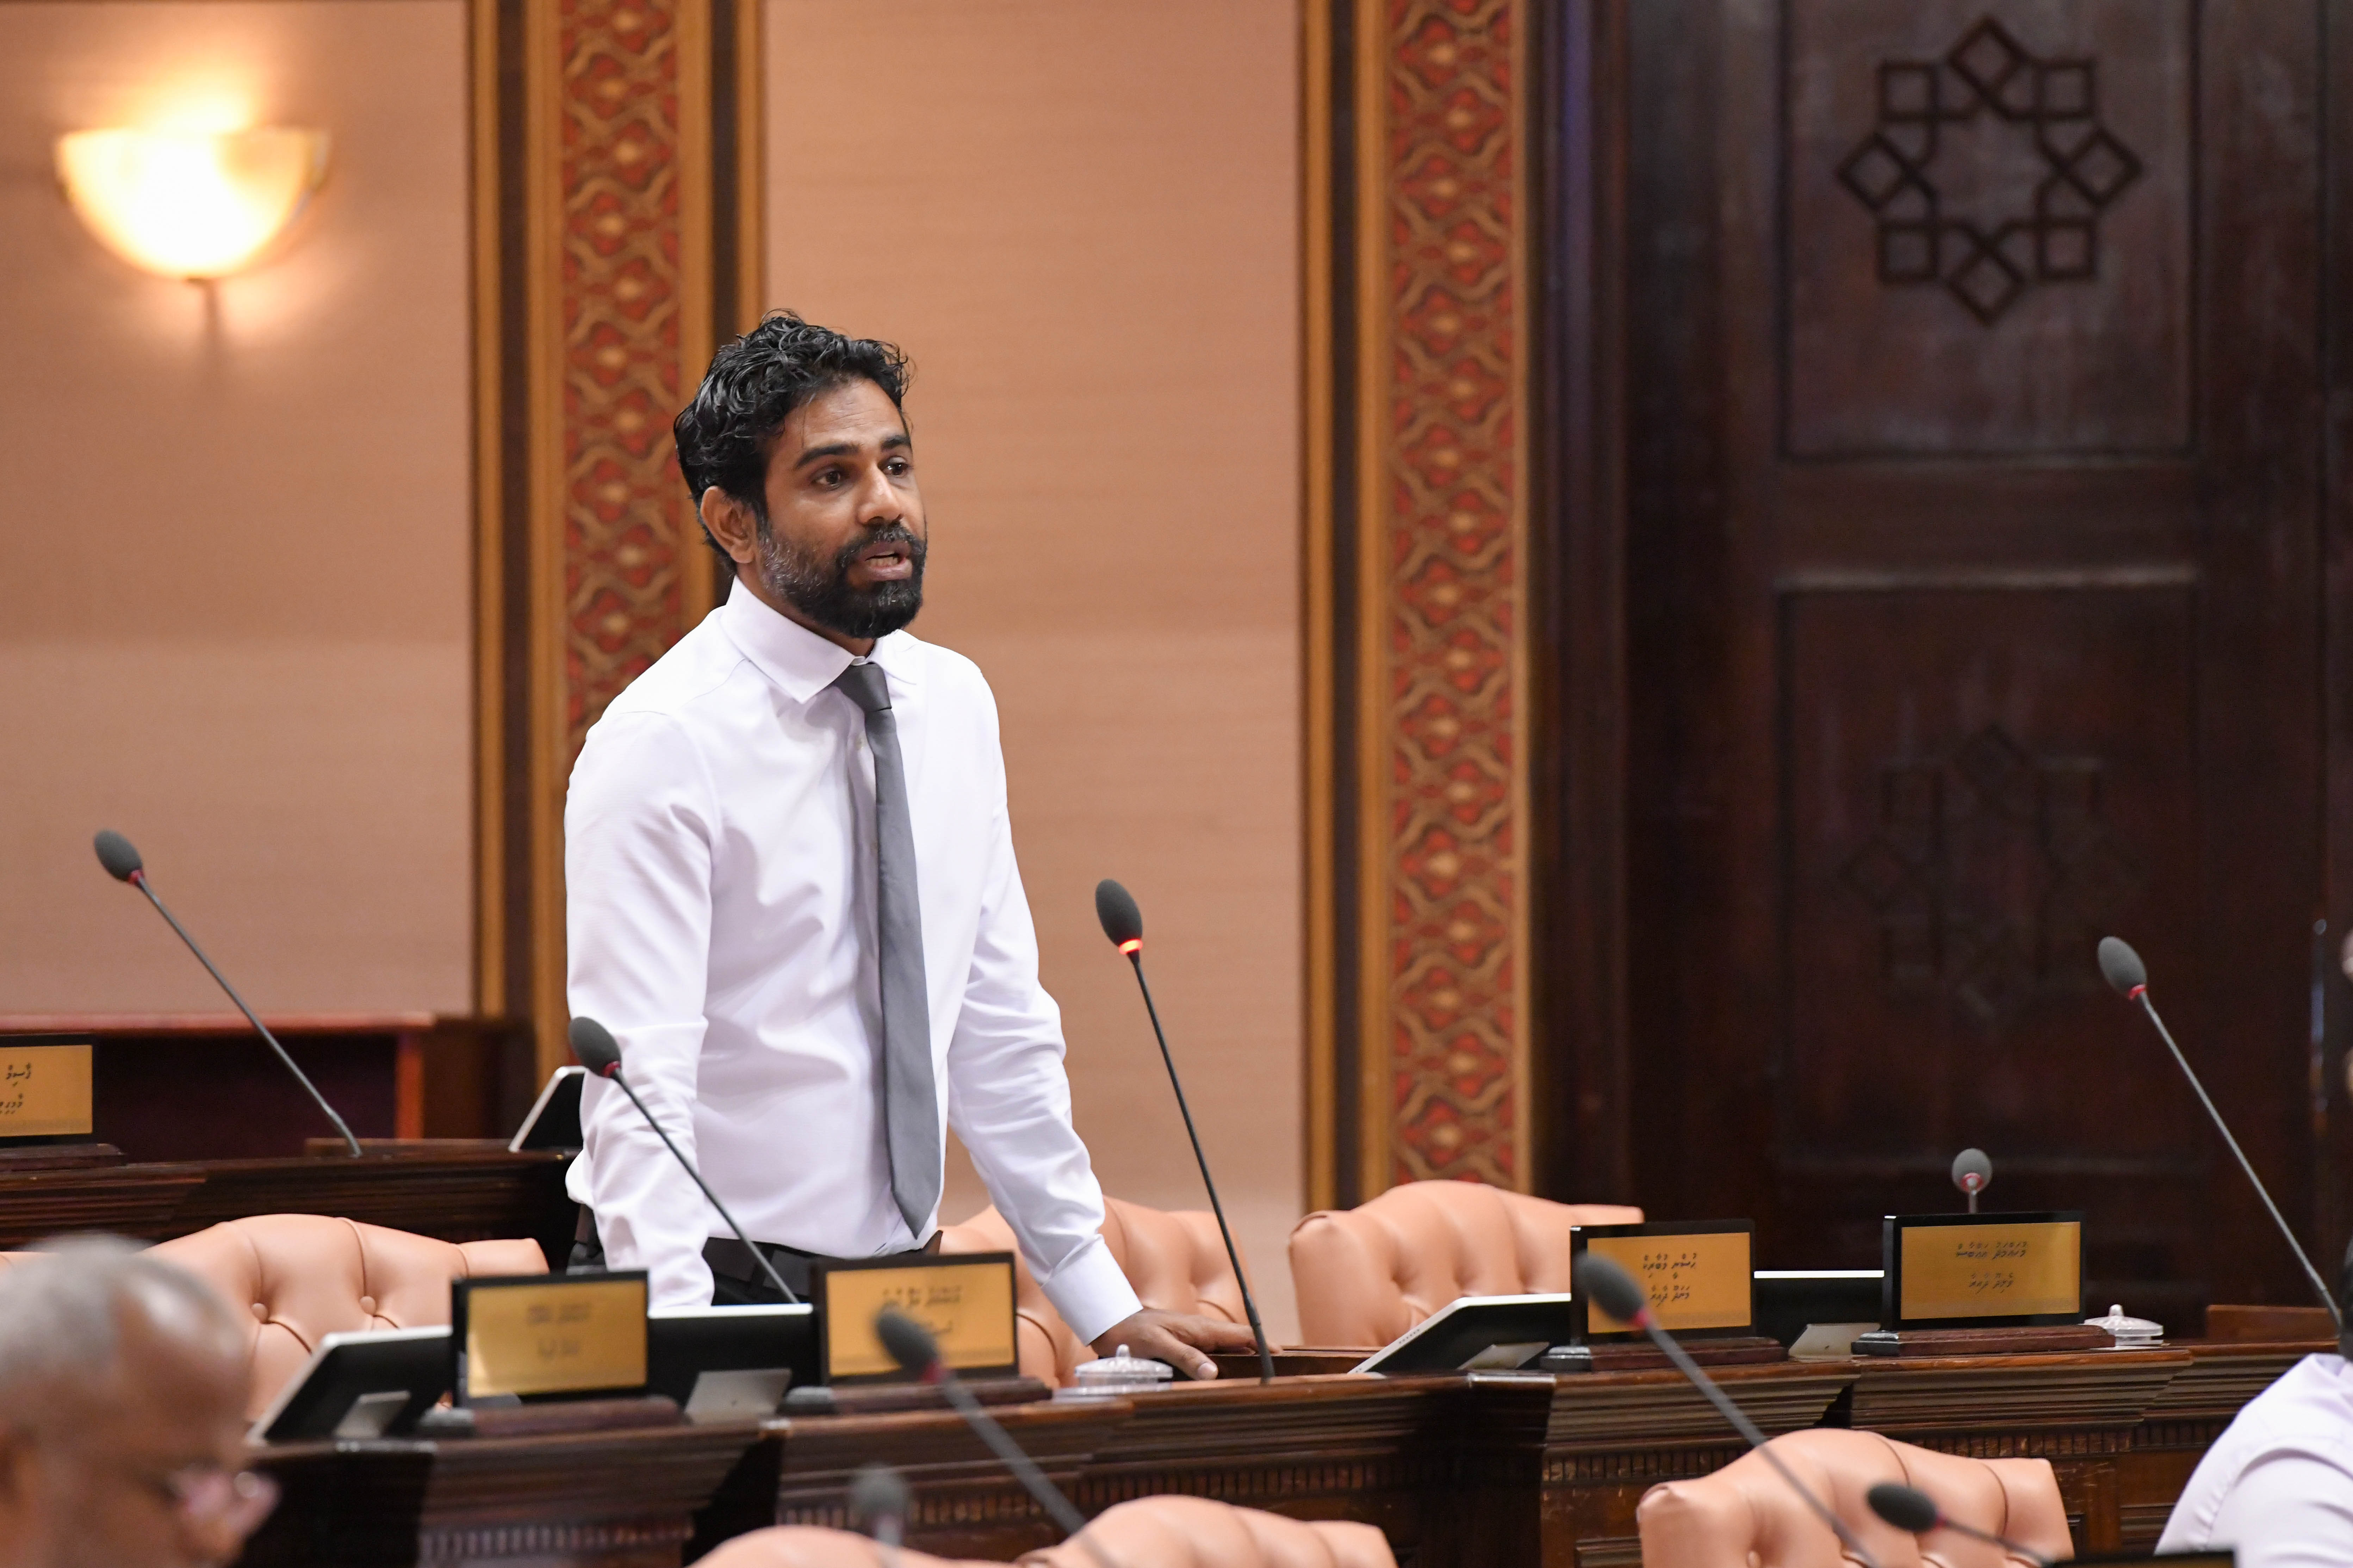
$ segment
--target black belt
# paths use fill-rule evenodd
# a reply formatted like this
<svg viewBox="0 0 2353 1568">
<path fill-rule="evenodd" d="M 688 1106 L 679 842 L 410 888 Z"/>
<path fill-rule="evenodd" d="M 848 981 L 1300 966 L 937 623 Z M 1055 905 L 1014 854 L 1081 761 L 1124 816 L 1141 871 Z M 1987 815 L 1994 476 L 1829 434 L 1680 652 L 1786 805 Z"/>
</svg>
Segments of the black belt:
<svg viewBox="0 0 2353 1568">
<path fill-rule="evenodd" d="M 732 1237 L 706 1239 L 702 1254 L 716 1277 L 731 1281 L 760 1298 L 774 1294 L 755 1256 L 754 1248 L 797 1294 L 807 1298 L 812 1293 L 812 1265 L 821 1262 L 917 1260 L 938 1254 L 941 1236 L 936 1231 L 923 1247 L 868 1260 L 844 1260 L 777 1244 L 755 1242 L 748 1245 Z"/>
<path fill-rule="evenodd" d="M 813 1263 L 846 1261 L 779 1244 L 754 1243 L 749 1245 L 732 1238 L 707 1238 L 702 1254 L 714 1275 L 714 1304 L 724 1305 L 777 1299 L 752 1249 L 756 1247 L 795 1293 L 806 1298 L 811 1295 Z M 605 1267 L 604 1251 L 592 1212 L 584 1204 L 579 1209 L 570 1267 L 573 1271 L 601 1270 Z M 868 1261 L 913 1261 L 939 1254 L 941 1233 L 935 1231 L 923 1247 Z"/>
</svg>

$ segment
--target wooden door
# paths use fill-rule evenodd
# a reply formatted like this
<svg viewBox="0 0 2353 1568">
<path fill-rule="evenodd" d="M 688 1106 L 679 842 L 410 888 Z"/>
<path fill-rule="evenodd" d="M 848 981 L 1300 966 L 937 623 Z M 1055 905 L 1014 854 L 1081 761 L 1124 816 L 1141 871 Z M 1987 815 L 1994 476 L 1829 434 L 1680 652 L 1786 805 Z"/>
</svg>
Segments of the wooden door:
<svg viewBox="0 0 2353 1568">
<path fill-rule="evenodd" d="M 2203 1298 L 2299 1300 L 2299 1277 L 2144 1022 L 2100 983 L 2093 945 L 2115 931 L 2147 956 L 2158 1001 L 2308 1244 L 2315 1220 L 2309 1029 L 2313 921 L 2324 912 L 2322 18 L 2314 0 L 1636 0 L 1629 6 L 1627 515 L 1630 1113 L 1636 1195 L 1660 1215 L 1754 1214 L 1767 1266 L 1873 1266 L 1882 1213 L 1956 1209 L 1947 1163 L 1966 1145 L 1993 1156 L 1992 1207 L 2086 1210 L 2088 1293 L 2193 1332 Z"/>
</svg>

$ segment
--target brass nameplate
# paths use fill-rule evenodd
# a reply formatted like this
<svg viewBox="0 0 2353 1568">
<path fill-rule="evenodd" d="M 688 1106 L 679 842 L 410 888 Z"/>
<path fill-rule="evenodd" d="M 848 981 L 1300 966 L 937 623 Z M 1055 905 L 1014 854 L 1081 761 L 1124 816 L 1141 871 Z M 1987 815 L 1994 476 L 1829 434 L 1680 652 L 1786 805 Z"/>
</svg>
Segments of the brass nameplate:
<svg viewBox="0 0 2353 1568">
<path fill-rule="evenodd" d="M 2063 1220 L 1903 1226 L 1900 1232 L 1900 1322 L 1910 1323 L 1961 1319 L 2079 1316 L 2082 1309 L 2081 1221 Z"/>
<path fill-rule="evenodd" d="M 641 1389 L 648 1380 L 648 1286 L 643 1273 L 504 1281 L 460 1281 L 456 1287 L 463 1330 L 459 1392 L 462 1401 L 508 1394 L 524 1396 Z"/>
<path fill-rule="evenodd" d="M 92 1045 L 86 1044 L 11 1046 L 0 1041 L 0 1140 L 14 1139 L 88 1136 L 93 1132 L 92 1093 Z"/>
<path fill-rule="evenodd" d="M 1752 1319 L 1752 1232 L 1741 1231 L 1674 1234 L 1592 1235 L 1586 1241 L 1586 1249 L 1619 1264 L 1642 1283 L 1659 1324 L 1671 1332 L 1749 1327 Z M 1628 1332 L 1634 1327 L 1610 1317 L 1597 1306 L 1589 1308 L 1588 1331 L 1595 1333 Z"/>
<path fill-rule="evenodd" d="M 1013 1262 L 1008 1254 L 976 1254 L 917 1263 L 827 1265 L 819 1276 L 827 1380 L 901 1376 L 901 1369 L 876 1336 L 875 1319 L 884 1306 L 895 1307 L 922 1324 L 936 1339 L 943 1361 L 956 1372 L 1013 1372 L 1018 1366 Z"/>
</svg>

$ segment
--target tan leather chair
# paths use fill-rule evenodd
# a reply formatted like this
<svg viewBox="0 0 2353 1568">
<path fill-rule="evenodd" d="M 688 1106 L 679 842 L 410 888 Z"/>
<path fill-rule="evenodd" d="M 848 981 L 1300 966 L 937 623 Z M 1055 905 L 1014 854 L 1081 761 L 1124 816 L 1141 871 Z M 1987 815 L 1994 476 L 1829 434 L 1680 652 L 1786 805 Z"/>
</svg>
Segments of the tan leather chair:
<svg viewBox="0 0 2353 1568">
<path fill-rule="evenodd" d="M 732 1539 L 698 1561 L 702 1568 L 972 1568 L 971 1560 L 947 1560 L 904 1548 L 886 1555 L 874 1541 L 856 1532 L 807 1526 L 786 1526 L 763 1529 Z"/>
<path fill-rule="evenodd" d="M 301 1368 L 326 1333 L 446 1325 L 450 1321 L 450 1284 L 455 1279 L 545 1273 L 545 1259 L 532 1240 L 490 1240 L 456 1244 L 344 1219 L 306 1214 L 277 1214 L 237 1219 L 159 1244 L 153 1252 L 188 1269 L 217 1289 L 251 1325 L 248 1414 L 258 1416 Z"/>
<path fill-rule="evenodd" d="M 1242 1298 L 1212 1213 L 1206 1211 L 1165 1212 L 1108 1196 L 1103 1234 L 1113 1257 L 1146 1308 L 1223 1318 L 1237 1324 L 1248 1322 Z M 1058 1388 L 1071 1382 L 1076 1366 L 1094 1358 L 1093 1351 L 1060 1318 L 1023 1263 L 1009 1225 L 992 1205 L 960 1224 L 943 1226 L 940 1245 L 944 1253 L 1008 1251 L 1016 1255 L 1017 1329 L 1020 1371 Z"/>
<path fill-rule="evenodd" d="M 1814 1428 L 1773 1438 L 1770 1447 L 1833 1511 L 1883 1568 L 2032 1568 L 1997 1547 L 1944 1530 L 1916 1538 L 1880 1520 L 1864 1501 L 1869 1488 L 1884 1480 L 1911 1485 L 1927 1493 L 1947 1515 L 2055 1559 L 2073 1555 L 2063 1505 L 2051 1464 L 2045 1459 L 1974 1459 L 1925 1449 L 1863 1431 Z M 1836 1536 L 1758 1455 L 1752 1452 L 1710 1476 L 1652 1487 L 1636 1511 L 1644 1568 L 1851 1568 Z"/>
<path fill-rule="evenodd" d="M 1158 1496 L 1132 1500 L 1105 1511 L 1084 1531 L 1122 1568 L 1395 1568 L 1395 1559 L 1378 1529 L 1352 1522 L 1304 1522 L 1208 1499 L 1177 1496 Z M 944 1560 L 904 1549 L 887 1559 L 872 1541 L 852 1532 L 807 1527 L 776 1527 L 737 1537 L 701 1560 L 703 1568 L 971 1568 L 965 1560 Z M 1087 1546 L 1074 1541 L 1025 1554 L 1018 1563 L 1036 1568 L 1101 1568 Z"/>
<path fill-rule="evenodd" d="M 1169 1495 L 1138 1499 L 1110 1509 L 1091 1522 L 1081 1538 L 1025 1554 L 1018 1562 L 1033 1568 L 1100 1568 L 1084 1542 L 1092 1540 L 1121 1568 L 1397 1568 L 1384 1534 L 1372 1525 L 1344 1521 L 1303 1521 L 1202 1498 Z"/>
<path fill-rule="evenodd" d="M 1288 1243 L 1303 1343 L 1315 1346 L 1378 1348 L 1461 1297 L 1569 1292 L 1569 1229 L 1576 1225 L 1640 1223 L 1642 1210 L 1620 1205 L 1560 1203 L 1467 1181 L 1421 1181 L 1390 1189 L 1353 1210 L 1312 1213 L 1295 1227 Z"/>
</svg>

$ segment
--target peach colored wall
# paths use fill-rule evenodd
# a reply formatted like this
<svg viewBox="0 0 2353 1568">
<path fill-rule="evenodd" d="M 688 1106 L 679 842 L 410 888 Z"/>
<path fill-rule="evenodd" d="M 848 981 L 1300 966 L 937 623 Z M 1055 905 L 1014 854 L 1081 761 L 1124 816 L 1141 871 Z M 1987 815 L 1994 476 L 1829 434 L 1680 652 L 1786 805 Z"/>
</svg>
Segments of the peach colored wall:
<svg viewBox="0 0 2353 1568">
<path fill-rule="evenodd" d="M 466 29 L 459 0 L 304 0 L 157 4 L 0 4 L 0 1012 L 225 1009 L 227 1004 L 136 894 L 105 880 L 88 847 L 93 829 L 116 826 L 144 851 L 157 885 L 262 1011 L 468 1008 L 471 988 L 469 297 Z M 328 182 L 274 260 L 220 284 L 212 318 L 198 286 L 143 275 L 100 248 L 59 196 L 50 151 L 59 132 L 241 104 L 256 122 L 322 125 L 334 138 Z"/>
<path fill-rule="evenodd" d="M 768 300 L 842 329 L 899 340 L 918 366 L 910 408 L 934 533 L 927 609 L 914 630 L 975 657 L 992 682 L 1002 711 L 1017 836 L 1050 987 L 1064 1007 L 1079 1125 L 1110 1192 L 1161 1207 L 1207 1207 L 1131 977 L 1094 924 L 1093 883 L 1114 874 L 1134 890 L 1146 914 L 1150 970 L 1199 1125 L 1276 1336 L 1294 1332 L 1283 1239 L 1302 1211 L 1297 15 L 1292 0 L 770 0 L 765 11 Z M 987 1201 L 965 1168 L 946 1209 L 958 1216 Z"/>
</svg>

